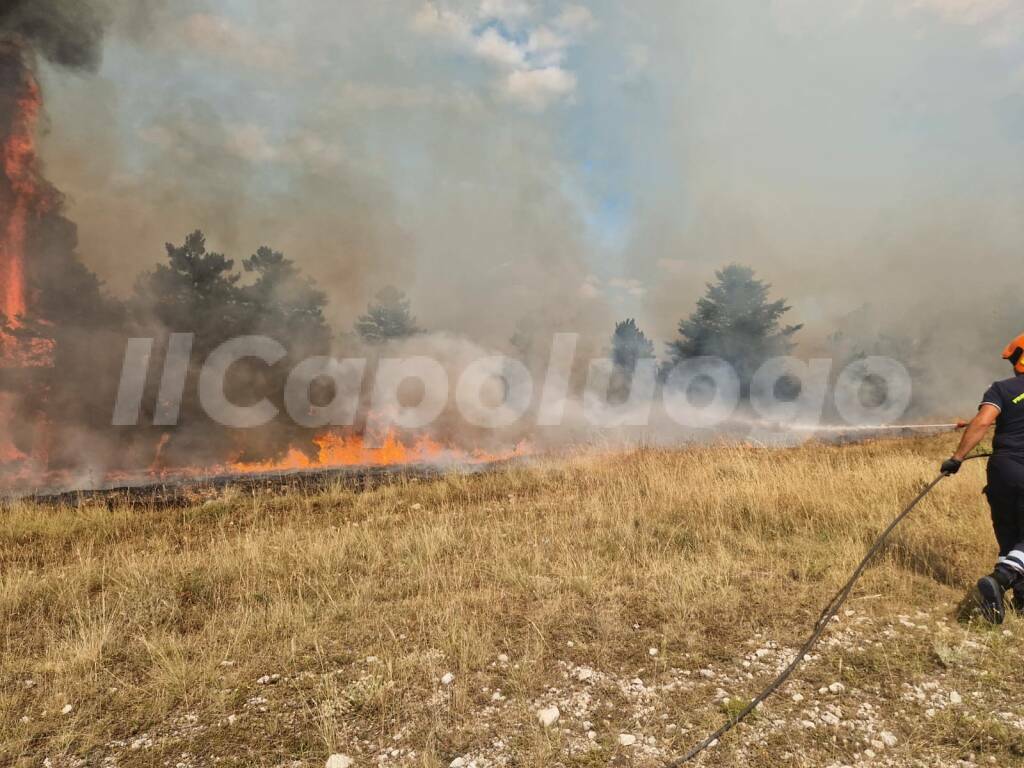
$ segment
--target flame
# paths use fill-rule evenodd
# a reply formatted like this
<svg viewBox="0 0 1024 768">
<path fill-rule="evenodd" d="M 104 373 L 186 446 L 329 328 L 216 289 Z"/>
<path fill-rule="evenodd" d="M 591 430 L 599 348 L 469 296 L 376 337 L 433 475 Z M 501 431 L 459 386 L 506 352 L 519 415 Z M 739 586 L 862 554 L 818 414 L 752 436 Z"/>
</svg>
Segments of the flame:
<svg viewBox="0 0 1024 768">
<path fill-rule="evenodd" d="M 441 444 L 426 435 L 418 437 L 410 444 L 404 443 L 393 430 L 389 430 L 377 446 L 371 445 L 362 435 L 354 434 L 350 435 L 328 432 L 313 438 L 317 449 L 317 458 L 312 458 L 302 451 L 292 446 L 282 459 L 263 462 L 234 462 L 229 465 L 230 471 L 243 474 L 250 473 L 323 469 L 352 466 L 391 466 L 407 464 L 440 463 L 477 464 L 504 460 L 528 454 L 531 448 L 524 442 L 507 451 L 492 453 L 479 450 L 469 451 Z"/>
<path fill-rule="evenodd" d="M 13 423 L 14 410 L 13 395 L 0 393 L 0 469 L 9 464 L 24 462 L 28 457 L 16 447 L 11 437 Z"/>
<path fill-rule="evenodd" d="M 212 477 L 368 467 L 396 467 L 420 465 L 481 465 L 530 455 L 534 449 L 525 441 L 509 449 L 491 452 L 446 446 L 427 436 L 420 436 L 404 442 L 394 431 L 389 431 L 379 440 L 369 440 L 358 434 L 323 433 L 314 439 L 315 458 L 296 447 L 290 448 L 282 458 L 263 462 L 234 462 L 200 466 L 176 466 L 164 463 L 164 450 L 170 439 L 170 433 L 164 433 L 156 445 L 154 457 L 149 467 L 138 471 L 115 469 L 88 476 L 69 470 L 47 470 L 45 456 L 26 455 L 10 442 L 4 421 L 6 395 L 0 393 L 0 493 L 79 488 L 108 488 L 124 486 L 144 486 L 156 483 L 205 480 Z"/>
<path fill-rule="evenodd" d="M 30 227 L 57 204 L 55 192 L 40 176 L 34 135 L 42 104 L 40 89 L 29 67 L 23 67 L 9 123 L 0 127 L 0 241 L 0 317 L 12 331 L 24 327 L 33 301 L 27 278 L 26 249 Z M 171 434 L 162 435 L 156 447 L 151 465 L 141 473 L 108 471 L 94 481 L 100 486 L 120 482 L 131 483 L 227 474 L 432 463 L 479 464 L 523 455 L 530 450 L 524 443 L 500 454 L 465 450 L 440 444 L 426 435 L 405 442 L 392 430 L 378 440 L 367 440 L 361 435 L 326 432 L 313 439 L 315 457 L 295 446 L 280 459 L 262 462 L 230 461 L 221 466 L 175 467 L 165 465 L 164 452 Z M 73 478 L 66 472 L 49 470 L 46 450 L 48 426 L 40 421 L 33 444 L 27 455 L 10 438 L 19 409 L 16 397 L 0 392 L 0 491 L 6 486 L 63 487 L 82 480 Z M 0 323 L 0 367 L 34 368 L 53 364 L 54 341 L 4 333 Z M 34 317 L 33 322 L 47 325 L 45 318 Z"/>
<path fill-rule="evenodd" d="M 13 195 L 13 207 L 7 212 L 6 221 L 0 222 L 0 282 L 3 286 L 0 309 L 12 327 L 18 327 L 27 310 L 27 292 L 25 274 L 25 251 L 26 227 L 29 215 L 41 202 L 36 172 L 36 154 L 34 140 L 34 131 L 41 104 L 40 90 L 26 69 L 22 89 L 17 99 L 14 119 L 2 147 L 2 165 L 4 174 Z"/>
</svg>

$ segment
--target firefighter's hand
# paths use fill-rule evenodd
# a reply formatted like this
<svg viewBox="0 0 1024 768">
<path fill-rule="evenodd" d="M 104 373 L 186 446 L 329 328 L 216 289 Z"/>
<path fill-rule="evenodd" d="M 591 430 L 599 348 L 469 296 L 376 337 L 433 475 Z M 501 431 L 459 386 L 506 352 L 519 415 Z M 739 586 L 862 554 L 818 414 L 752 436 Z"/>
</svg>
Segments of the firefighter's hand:
<svg viewBox="0 0 1024 768">
<path fill-rule="evenodd" d="M 970 421 L 960 420 L 956 421 L 955 430 L 960 430 L 964 429 L 969 425 Z"/>
<path fill-rule="evenodd" d="M 941 473 L 946 476 L 954 475 L 959 471 L 962 464 L 960 460 L 951 457 L 942 463 L 941 468 Z"/>
</svg>

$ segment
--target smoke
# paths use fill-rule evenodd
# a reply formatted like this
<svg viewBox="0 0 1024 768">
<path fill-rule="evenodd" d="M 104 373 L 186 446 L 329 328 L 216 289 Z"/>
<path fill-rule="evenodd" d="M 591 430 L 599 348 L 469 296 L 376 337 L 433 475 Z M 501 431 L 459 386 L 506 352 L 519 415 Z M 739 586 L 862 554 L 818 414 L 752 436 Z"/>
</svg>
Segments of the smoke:
<svg viewBox="0 0 1024 768">
<path fill-rule="evenodd" d="M 110 19 L 106 3 L 35 1 L 6 3 L 0 13 L 0 197 L 0 275 L 3 279 L 5 333 L 0 335 L 0 432 L 5 433 L 0 452 L 20 459 L 31 468 L 74 467 L 81 471 L 116 463 L 117 444 L 106 436 L 113 375 L 126 327 L 122 308 L 105 294 L 99 279 L 79 258 L 76 226 L 64 215 L 65 198 L 46 178 L 37 150 L 38 124 L 43 108 L 38 78 L 41 59 L 67 70 L 95 71 L 100 66 L 103 35 Z"/>
<path fill-rule="evenodd" d="M 1022 11 L 1016 3 L 970 3 L 991 11 L 979 19 L 939 2 L 902 3 L 886 0 L 852 4 L 790 0 L 776 3 L 686 3 L 652 25 L 644 12 L 608 33 L 607 46 L 639 46 L 644 63 L 627 103 L 651 119 L 634 121 L 624 145 L 655 148 L 630 164 L 644 183 L 635 187 L 635 217 L 623 259 L 652 288 L 638 319 L 658 337 L 665 340 L 722 263 L 748 263 L 794 308 L 787 321 L 805 323 L 796 339 L 800 358 L 886 348 L 914 371 L 915 408 L 945 417 L 972 413 L 989 381 L 1011 375 L 999 351 L 1024 325 L 1019 297 L 1011 296 L 1005 279 L 1018 271 L 1024 231 L 1014 202 L 1021 194 L 1019 126 L 1024 115 L 1024 94 L 1020 86 Z M 943 53 L 954 48 L 964 55 L 955 61 Z M 842 349 L 832 343 L 835 332 L 842 331 Z"/>
<path fill-rule="evenodd" d="M 269 242 L 297 261 L 332 296 L 328 316 L 336 329 L 349 329 L 370 296 L 387 284 L 407 290 L 423 323 L 433 330 L 472 333 L 490 344 L 503 344 L 521 327 L 530 326 L 539 339 L 558 329 L 602 328 L 615 318 L 606 305 L 582 294 L 589 273 L 586 223 L 565 192 L 572 171 L 559 157 L 565 146 L 551 130 L 558 113 L 537 115 L 469 83 L 439 83 L 438 73 L 458 66 L 437 41 L 412 30 L 418 2 L 360 10 L 316 0 L 296 8 L 282 25 L 278 4 L 254 3 L 243 16 L 229 14 L 215 2 L 164 9 L 142 52 L 124 40 L 114 19 L 118 50 L 110 52 L 98 76 L 73 82 L 52 74 L 45 79 L 52 130 L 43 139 L 44 154 L 57 184 L 68 193 L 87 262 L 118 294 L 130 292 L 136 274 L 162 257 L 161 244 L 201 227 L 221 249 L 242 254 Z M 397 40 L 408 53 L 395 57 L 381 39 Z M 136 268 L 125 269 L 127 252 Z M 125 67 L 138 73 L 125 81 Z"/>
<path fill-rule="evenodd" d="M 463 361 L 469 348 L 512 352 L 540 372 L 555 331 L 581 332 L 580 360 L 603 354 L 616 320 L 635 316 L 660 356 L 716 269 L 731 262 L 751 265 L 793 309 L 785 321 L 804 324 L 794 354 L 846 359 L 866 354 L 892 355 L 912 369 L 917 412 L 947 416 L 972 408 L 988 381 L 1006 374 L 997 353 L 1022 327 L 1019 298 L 1004 276 L 1015 274 L 1024 235 L 1018 211 L 1024 97 L 1020 89 L 1022 13 L 1006 2 L 969 18 L 942 2 L 896 0 L 739 2 L 642 0 L 638 4 L 403 0 L 374 4 L 309 0 L 285 8 L 274 0 L 162 2 L 22 0 L 0 10 L 0 39 L 20 52 L 43 86 L 47 104 L 37 138 L 54 205 L 36 235 L 36 305 L 52 317 L 89 317 L 106 292 L 127 299 L 138 277 L 164 258 L 163 244 L 200 227 L 215 248 L 239 259 L 265 243 L 286 253 L 330 298 L 326 313 L 342 355 L 354 346 L 346 335 L 375 292 L 388 284 L 403 288 L 430 336 L 401 346 Z M 0 67 L 0 109 L 10 110 L 19 71 Z M 458 438 L 457 422 L 445 420 L 443 437 Z"/>
<path fill-rule="evenodd" d="M 95 70 L 99 66 L 104 32 L 108 20 L 105 7 L 101 3 L 87 0 L 9 0 L 4 9 L 0 10 L 0 36 L 20 42 L 56 64 L 71 69 Z"/>
</svg>

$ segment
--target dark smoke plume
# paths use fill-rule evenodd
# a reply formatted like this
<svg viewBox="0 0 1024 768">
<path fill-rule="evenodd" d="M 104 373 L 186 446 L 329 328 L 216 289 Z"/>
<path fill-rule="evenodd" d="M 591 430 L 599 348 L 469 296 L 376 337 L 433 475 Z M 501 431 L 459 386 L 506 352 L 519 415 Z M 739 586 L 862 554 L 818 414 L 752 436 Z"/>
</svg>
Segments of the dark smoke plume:
<svg viewBox="0 0 1024 768">
<path fill-rule="evenodd" d="M 43 56 L 50 61 L 63 67 L 94 71 L 100 63 L 102 39 L 107 19 L 106 7 L 90 0 L 7 0 L 0 10 L 0 37 L 15 41 Z"/>
</svg>

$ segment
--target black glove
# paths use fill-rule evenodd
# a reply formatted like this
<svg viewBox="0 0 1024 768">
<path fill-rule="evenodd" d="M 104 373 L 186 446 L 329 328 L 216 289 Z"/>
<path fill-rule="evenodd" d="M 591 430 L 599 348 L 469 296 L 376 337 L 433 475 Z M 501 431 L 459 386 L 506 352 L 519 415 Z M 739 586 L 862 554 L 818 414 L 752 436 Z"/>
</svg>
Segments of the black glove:
<svg viewBox="0 0 1024 768">
<path fill-rule="evenodd" d="M 954 475 L 959 471 L 962 464 L 962 461 L 955 458 L 949 458 L 941 464 L 941 473 L 946 476 Z"/>
</svg>

